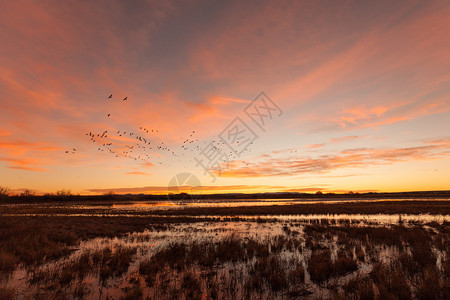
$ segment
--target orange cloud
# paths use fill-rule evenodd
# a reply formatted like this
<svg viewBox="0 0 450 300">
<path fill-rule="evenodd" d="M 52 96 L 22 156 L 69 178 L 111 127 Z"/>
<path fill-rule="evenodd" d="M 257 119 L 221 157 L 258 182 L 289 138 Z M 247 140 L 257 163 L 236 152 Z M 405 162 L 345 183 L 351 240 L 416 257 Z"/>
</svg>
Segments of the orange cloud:
<svg viewBox="0 0 450 300">
<path fill-rule="evenodd" d="M 224 185 L 222 186 L 203 186 L 199 187 L 185 186 L 180 186 L 180 191 L 190 192 L 192 188 L 194 188 L 204 194 L 213 193 L 238 193 L 261 192 L 305 192 L 323 190 L 327 190 L 319 185 L 315 186 L 299 187 L 280 186 L 274 185 L 273 186 L 267 185 Z M 170 192 L 167 186 L 148 186 L 144 187 L 118 188 L 90 189 L 86 191 L 90 193 L 101 194 L 111 191 L 118 194 L 124 194 L 131 193 L 136 194 L 141 193 L 162 194 L 166 194 Z"/>
<path fill-rule="evenodd" d="M 151 168 L 155 166 L 153 163 L 147 161 L 147 162 L 142 163 L 141 165 L 142 167 L 147 169 Z"/>
<path fill-rule="evenodd" d="M 232 161 L 227 165 L 222 165 L 222 169 L 211 169 L 212 172 L 223 177 L 256 177 L 279 176 L 291 176 L 308 173 L 326 173 L 334 170 L 346 168 L 366 168 L 371 166 L 389 164 L 414 160 L 430 160 L 446 158 L 450 157 L 450 141 L 446 139 L 433 141 L 431 145 L 401 148 L 363 148 L 342 150 L 337 154 L 322 155 L 315 158 L 295 157 L 267 157 L 255 162 Z"/>
<path fill-rule="evenodd" d="M 31 171 L 44 172 L 48 172 L 49 170 L 41 168 L 30 167 L 26 166 L 8 166 L 8 168 L 13 169 L 20 170 Z"/>
<path fill-rule="evenodd" d="M 326 145 L 324 144 L 311 144 L 304 146 L 307 148 L 312 148 L 312 149 L 324 147 Z"/>
<path fill-rule="evenodd" d="M 216 118 L 228 119 L 229 117 L 243 109 L 245 105 L 251 102 L 251 100 L 240 99 L 222 96 L 211 96 L 204 101 L 200 103 L 196 103 L 186 102 L 186 105 L 195 109 L 192 115 L 189 119 L 191 122 L 196 123 L 203 120 L 210 120 Z"/>
<path fill-rule="evenodd" d="M 330 139 L 326 142 L 318 144 L 309 144 L 304 146 L 305 148 L 314 149 L 322 148 L 331 143 L 339 143 L 351 141 L 363 138 L 362 136 L 352 135 L 351 136 L 347 136 L 332 138 Z"/>
<path fill-rule="evenodd" d="M 0 140 L 0 154 L 4 155 L 0 159 L 0 161 L 9 162 L 8 168 L 12 169 L 30 171 L 48 171 L 48 168 L 43 167 L 49 158 L 54 158 L 54 153 L 58 151 L 63 151 L 63 148 L 56 145 L 43 143 L 44 142 L 31 142 L 20 140 L 14 140 L 7 136 L 6 139 Z M 28 157 L 33 157 L 32 159 Z"/>
<path fill-rule="evenodd" d="M 37 167 L 34 166 L 36 165 L 40 165 L 38 161 L 34 159 L 17 159 L 4 157 L 0 157 L 0 161 L 8 162 L 10 164 L 7 168 L 13 169 L 31 171 L 47 172 L 48 170 L 43 168 Z"/>
<path fill-rule="evenodd" d="M 143 172 L 137 171 L 133 171 L 131 172 L 127 172 L 124 174 L 129 175 L 142 175 L 146 176 L 150 175 L 150 174 Z"/>
<path fill-rule="evenodd" d="M 409 120 L 432 114 L 443 113 L 450 109 L 450 104 L 442 102 L 437 103 L 413 104 L 414 109 L 412 109 L 410 103 L 402 105 L 394 104 L 391 108 L 381 107 L 375 107 L 370 109 L 358 107 L 344 111 L 345 112 L 340 113 L 337 119 L 329 122 L 329 123 L 334 124 L 343 129 L 356 129 L 381 126 L 391 124 L 402 121 Z"/>
<path fill-rule="evenodd" d="M 162 185 L 174 168 L 188 167 L 194 152 L 176 158 L 163 148 L 178 149 L 183 141 L 195 130 L 199 145 L 214 138 L 263 89 L 287 112 L 274 128 L 278 142 L 255 145 L 254 153 L 287 154 L 291 151 L 272 153 L 277 144 L 284 148 L 297 147 L 295 136 L 299 130 L 317 132 L 341 130 L 351 131 L 415 120 L 428 137 L 441 134 L 435 130 L 443 127 L 440 120 L 422 121 L 422 117 L 433 115 L 443 119 L 449 115 L 450 25 L 450 5 L 442 1 L 353 4 L 294 1 L 281 5 L 275 1 L 262 1 L 257 7 L 245 1 L 208 4 L 160 1 L 143 2 L 138 4 L 110 2 L 107 9 L 101 1 L 81 4 L 40 3 L 18 0 L 5 3 L 0 11 L 0 34 L 2 41 L 0 52 L 0 87 L 2 94 L 0 101 L 0 154 L 6 166 L 3 179 L 16 185 L 7 168 L 22 170 L 55 170 L 57 178 L 69 178 L 72 171 L 83 172 L 86 167 L 107 173 L 112 169 L 143 171 L 152 167 L 163 175 L 156 184 Z M 302 170 L 323 171 L 339 166 L 350 166 L 350 155 L 362 165 L 381 154 L 372 150 L 367 153 L 333 153 L 329 157 L 297 158 L 297 173 Z M 85 136 L 85 132 L 139 132 L 139 127 L 159 129 L 159 134 L 144 134 L 153 144 L 162 148 L 139 148 L 134 137 L 111 135 L 94 143 Z M 365 133 L 358 132 L 335 138 L 323 137 L 325 143 L 316 143 L 317 138 L 301 141 L 313 150 L 329 144 L 356 140 Z M 255 165 L 255 173 L 271 173 L 284 175 L 290 169 L 284 164 L 277 165 L 274 156 L 260 156 L 259 160 L 267 162 L 274 158 L 274 164 Z M 393 130 L 389 140 L 396 142 L 402 138 Z M 77 148 L 75 155 L 65 155 L 65 149 Z M 49 176 L 41 180 L 48 185 L 55 179 Z M 367 140 L 367 147 L 374 150 L 373 141 Z M 413 157 L 414 153 L 406 151 L 401 155 Z M 387 162 L 389 158 L 383 155 L 378 161 Z M 99 182 L 97 177 L 89 175 L 93 182 Z M 130 153 L 128 146 L 138 147 Z"/>
<path fill-rule="evenodd" d="M 4 137 L 12 135 L 11 134 L 11 132 L 7 130 L 1 129 L 0 130 L 0 137 Z"/>
</svg>

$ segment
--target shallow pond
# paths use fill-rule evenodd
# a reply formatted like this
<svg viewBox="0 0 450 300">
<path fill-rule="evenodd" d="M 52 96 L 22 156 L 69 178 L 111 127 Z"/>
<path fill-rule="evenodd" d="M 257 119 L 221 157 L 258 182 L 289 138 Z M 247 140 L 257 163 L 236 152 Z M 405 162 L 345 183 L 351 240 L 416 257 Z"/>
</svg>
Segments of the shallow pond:
<svg viewBox="0 0 450 300">
<path fill-rule="evenodd" d="M 4 278 L 0 286 L 14 290 L 16 295 L 29 296 L 100 299 L 117 299 L 121 297 L 178 298 L 241 298 L 245 297 L 278 298 L 308 296 L 314 298 L 327 298 L 346 293 L 361 293 L 369 290 L 376 294 L 383 293 L 380 284 L 389 285 L 389 281 L 381 284 L 377 275 L 380 271 L 383 277 L 400 276 L 411 295 L 418 293 L 417 283 L 423 274 L 413 268 L 424 263 L 442 281 L 446 280 L 443 261 L 449 260 L 448 237 L 440 232 L 444 219 L 434 216 L 417 216 L 405 217 L 383 215 L 371 216 L 356 215 L 346 216 L 312 215 L 308 216 L 248 217 L 212 217 L 210 222 L 170 224 L 163 230 L 146 230 L 112 238 L 96 238 L 81 242 L 69 256 L 28 268 L 20 268 Z M 423 244 L 430 243 L 424 248 L 415 242 L 414 238 L 423 238 Z M 429 262 L 414 261 L 423 255 L 431 257 Z M 406 270 L 400 275 L 393 271 L 399 265 Z"/>
</svg>

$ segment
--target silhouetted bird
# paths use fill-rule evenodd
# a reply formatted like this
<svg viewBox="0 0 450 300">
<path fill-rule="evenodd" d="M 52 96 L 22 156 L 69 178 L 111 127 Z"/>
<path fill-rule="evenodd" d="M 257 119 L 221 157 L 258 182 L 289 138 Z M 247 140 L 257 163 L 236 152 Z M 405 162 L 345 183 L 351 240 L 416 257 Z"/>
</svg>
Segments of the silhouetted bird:
<svg viewBox="0 0 450 300">
<path fill-rule="evenodd" d="M 127 100 L 127 98 L 126 96 L 123 100 L 123 101 Z"/>
<path fill-rule="evenodd" d="M 108 98 L 108 99 L 112 98 L 112 93 Z"/>
<path fill-rule="evenodd" d="M 107 117 L 110 117 L 110 115 L 109 113 Z"/>
</svg>

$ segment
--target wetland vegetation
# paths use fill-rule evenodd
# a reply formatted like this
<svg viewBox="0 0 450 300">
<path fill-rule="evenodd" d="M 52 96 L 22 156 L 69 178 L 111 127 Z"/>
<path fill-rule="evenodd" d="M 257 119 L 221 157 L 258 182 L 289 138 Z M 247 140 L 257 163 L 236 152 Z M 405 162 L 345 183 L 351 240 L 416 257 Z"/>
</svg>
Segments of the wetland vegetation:
<svg viewBox="0 0 450 300">
<path fill-rule="evenodd" d="M 448 299 L 450 295 L 450 221 L 448 201 L 416 200 L 412 201 L 382 201 L 358 203 L 311 203 L 287 205 L 200 207 L 195 206 L 158 208 L 132 209 L 127 206 L 116 209 L 102 202 L 94 205 L 44 203 L 34 204 L 2 204 L 0 220 L 0 299 L 30 298 L 41 299 L 235 299 L 249 298 L 360 299 Z M 410 212 L 426 206 L 428 202 L 428 212 L 436 210 L 441 214 L 414 215 Z M 380 215 L 381 205 L 385 206 L 384 215 Z M 345 215 L 338 214 L 351 206 Z M 377 211 L 378 215 L 371 215 L 369 211 Z"/>
</svg>

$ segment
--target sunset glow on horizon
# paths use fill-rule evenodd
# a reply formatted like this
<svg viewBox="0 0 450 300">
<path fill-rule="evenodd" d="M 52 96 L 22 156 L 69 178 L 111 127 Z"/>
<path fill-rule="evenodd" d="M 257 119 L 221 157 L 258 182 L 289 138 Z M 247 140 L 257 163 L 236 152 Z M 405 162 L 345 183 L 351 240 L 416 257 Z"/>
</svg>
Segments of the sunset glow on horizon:
<svg viewBox="0 0 450 300">
<path fill-rule="evenodd" d="M 78 194 L 131 193 L 165 194 L 170 180 L 179 173 L 191 173 L 199 178 L 204 193 L 317 192 L 384 192 L 450 190 L 450 3 L 446 1 L 97 1 L 90 2 L 70 1 L 20 1 L 5 1 L 0 12 L 0 33 L 2 44 L 0 51 L 0 184 L 18 193 L 28 190 L 38 194 L 51 193 L 64 189 Z M 240 153 L 236 154 L 220 141 L 226 129 L 238 117 L 257 137 Z M 244 111 L 261 92 L 265 93 L 280 110 L 273 113 L 263 129 Z M 196 160 L 211 142 L 226 149 L 229 162 L 205 171 Z"/>
</svg>

